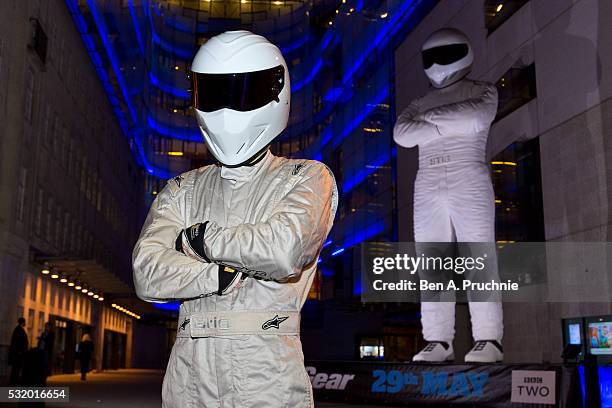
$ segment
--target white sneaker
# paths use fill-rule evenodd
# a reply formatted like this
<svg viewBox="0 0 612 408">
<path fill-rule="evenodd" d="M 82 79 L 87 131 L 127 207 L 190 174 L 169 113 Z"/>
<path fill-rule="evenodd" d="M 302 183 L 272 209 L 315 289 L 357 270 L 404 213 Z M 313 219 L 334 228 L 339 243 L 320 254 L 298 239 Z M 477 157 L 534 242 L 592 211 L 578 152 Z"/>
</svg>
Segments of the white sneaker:
<svg viewBox="0 0 612 408">
<path fill-rule="evenodd" d="M 454 360 L 454 353 L 452 345 L 446 342 L 438 341 L 431 341 L 417 354 L 413 358 L 413 362 L 442 362 L 447 361 Z"/>
<path fill-rule="evenodd" d="M 490 363 L 501 362 L 503 359 L 503 349 L 500 343 L 495 340 L 479 340 L 481 341 L 476 341 L 472 349 L 465 355 L 465 363 Z"/>
</svg>

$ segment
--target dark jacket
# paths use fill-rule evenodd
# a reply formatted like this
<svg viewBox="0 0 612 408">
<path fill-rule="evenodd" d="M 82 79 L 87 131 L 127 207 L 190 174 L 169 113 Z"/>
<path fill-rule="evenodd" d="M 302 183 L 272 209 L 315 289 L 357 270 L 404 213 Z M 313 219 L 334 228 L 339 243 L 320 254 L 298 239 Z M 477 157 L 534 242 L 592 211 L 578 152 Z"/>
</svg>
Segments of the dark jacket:
<svg viewBox="0 0 612 408">
<path fill-rule="evenodd" d="M 23 354 L 28 350 L 28 337 L 26 332 L 22 326 L 18 325 L 14 330 L 11 339 L 11 343 L 10 343 L 8 360 L 10 365 L 12 365 L 16 363 L 19 364 L 23 358 Z"/>
<path fill-rule="evenodd" d="M 93 347 L 94 349 L 93 342 L 88 340 L 86 341 L 81 341 L 79 344 L 79 358 L 81 361 L 86 360 L 90 360 L 93 353 Z"/>
</svg>

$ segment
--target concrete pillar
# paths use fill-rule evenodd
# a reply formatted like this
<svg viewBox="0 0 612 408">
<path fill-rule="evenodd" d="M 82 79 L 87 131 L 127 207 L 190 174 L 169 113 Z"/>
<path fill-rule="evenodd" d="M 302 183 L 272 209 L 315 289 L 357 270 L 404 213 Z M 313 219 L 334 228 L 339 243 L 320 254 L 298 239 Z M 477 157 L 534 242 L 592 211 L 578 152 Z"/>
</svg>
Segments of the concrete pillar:
<svg viewBox="0 0 612 408">
<path fill-rule="evenodd" d="M 129 318 L 131 319 L 127 319 L 126 326 L 126 348 L 125 352 L 126 368 L 132 368 L 132 361 L 133 339 L 133 319 Z"/>
<path fill-rule="evenodd" d="M 92 310 L 91 323 L 93 327 L 92 338 L 94 345 L 94 351 L 95 371 L 98 372 L 102 371 L 104 343 L 104 312 L 105 314 L 104 306 L 98 302 L 92 302 Z"/>
</svg>

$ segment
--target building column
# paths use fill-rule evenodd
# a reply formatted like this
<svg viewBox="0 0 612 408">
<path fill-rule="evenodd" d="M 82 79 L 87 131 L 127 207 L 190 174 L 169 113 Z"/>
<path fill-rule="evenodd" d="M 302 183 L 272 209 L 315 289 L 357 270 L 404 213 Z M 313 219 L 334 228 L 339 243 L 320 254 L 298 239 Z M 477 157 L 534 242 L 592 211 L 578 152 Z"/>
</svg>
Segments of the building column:
<svg viewBox="0 0 612 408">
<path fill-rule="evenodd" d="M 130 368 L 132 367 L 133 333 L 133 319 L 128 318 L 126 324 L 126 347 L 125 354 L 126 368 Z"/>
<path fill-rule="evenodd" d="M 104 312 L 105 314 L 104 305 L 99 302 L 92 302 L 92 312 L 91 323 L 93 327 L 92 339 L 94 342 L 94 351 L 95 371 L 98 372 L 102 371 L 103 361 L 104 339 Z"/>
</svg>

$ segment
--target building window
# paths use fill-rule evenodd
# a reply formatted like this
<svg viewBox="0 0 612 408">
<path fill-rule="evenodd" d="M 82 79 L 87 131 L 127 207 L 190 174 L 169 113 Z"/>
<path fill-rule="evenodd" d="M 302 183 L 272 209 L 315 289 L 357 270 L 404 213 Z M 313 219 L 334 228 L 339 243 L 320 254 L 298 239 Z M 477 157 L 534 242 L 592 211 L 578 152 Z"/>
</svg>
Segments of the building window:
<svg viewBox="0 0 612 408">
<path fill-rule="evenodd" d="M 33 276 L 30 280 L 30 298 L 32 301 L 36 301 L 36 293 L 37 279 L 34 277 Z"/>
<path fill-rule="evenodd" d="M 47 284 L 47 282 L 44 278 L 41 282 L 41 297 L 40 302 L 43 304 L 47 303 L 46 302 Z"/>
<path fill-rule="evenodd" d="M 359 358 L 369 360 L 380 360 L 384 359 L 384 345 L 382 337 L 363 337 L 360 339 L 359 350 Z"/>
<path fill-rule="evenodd" d="M 537 97 L 537 92 L 535 70 L 535 63 L 530 65 L 518 68 L 514 67 L 510 69 L 497 81 L 496 85 L 499 96 L 498 112 L 495 121 L 499 120 L 506 116 L 520 107 Z"/>
<path fill-rule="evenodd" d="M 494 31 L 522 7 L 529 0 L 485 0 L 484 4 L 485 10 L 485 25 L 488 31 L 488 35 Z"/>
<path fill-rule="evenodd" d="M 44 331 L 45 319 L 45 313 L 42 311 L 41 310 L 38 314 L 38 325 L 37 330 L 38 328 L 38 333 L 40 333 L 42 334 L 43 329 Z"/>
<path fill-rule="evenodd" d="M 26 329 L 29 336 L 30 344 L 34 344 L 33 341 L 36 336 L 34 334 L 33 329 L 34 331 L 35 310 L 33 309 L 29 309 L 28 312 L 28 318 L 26 322 Z"/>
<path fill-rule="evenodd" d="M 496 210 L 495 223 L 496 240 L 500 243 L 504 243 L 521 241 L 536 242 L 544 241 L 545 237 L 543 219 L 543 197 L 542 193 L 539 139 L 535 138 L 526 142 L 516 142 L 512 144 L 494 158 L 491 163 L 493 184 L 495 193 L 495 206 Z"/>
</svg>

